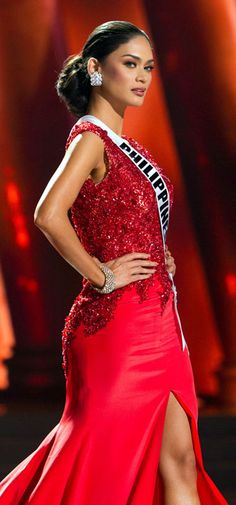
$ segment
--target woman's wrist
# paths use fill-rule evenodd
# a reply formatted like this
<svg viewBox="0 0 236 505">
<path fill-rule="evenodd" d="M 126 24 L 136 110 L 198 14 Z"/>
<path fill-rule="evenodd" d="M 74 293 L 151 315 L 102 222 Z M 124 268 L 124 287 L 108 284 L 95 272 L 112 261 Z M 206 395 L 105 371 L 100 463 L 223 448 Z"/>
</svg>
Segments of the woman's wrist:
<svg viewBox="0 0 236 505">
<path fill-rule="evenodd" d="M 104 286 L 106 281 L 106 277 L 104 272 L 99 267 L 100 272 L 99 277 L 99 283 L 95 282 L 91 282 L 90 280 L 90 284 L 93 285 L 91 286 L 95 288 L 102 289 Z M 100 279 L 101 277 L 101 281 L 100 283 Z"/>
<path fill-rule="evenodd" d="M 105 282 L 103 286 L 98 288 L 92 284 L 91 285 L 95 290 L 103 294 L 109 293 L 113 291 L 115 288 L 115 277 L 113 271 L 106 265 L 101 263 L 99 266 L 102 271 L 104 274 L 105 278 Z"/>
</svg>

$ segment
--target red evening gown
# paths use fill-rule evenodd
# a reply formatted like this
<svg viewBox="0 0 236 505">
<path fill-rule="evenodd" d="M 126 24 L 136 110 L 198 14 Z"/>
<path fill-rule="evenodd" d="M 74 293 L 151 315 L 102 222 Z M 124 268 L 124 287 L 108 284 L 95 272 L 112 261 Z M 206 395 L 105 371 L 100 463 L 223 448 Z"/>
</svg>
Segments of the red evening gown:
<svg viewBox="0 0 236 505">
<path fill-rule="evenodd" d="M 159 261 L 157 270 L 150 278 L 134 282 L 111 293 L 103 295 L 94 290 L 84 277 L 82 289 L 76 298 L 66 319 L 62 334 L 63 365 L 66 381 L 66 400 L 61 419 L 36 449 L 4 478 L 0 484 L 0 505 L 164 505 L 164 491 L 158 469 L 158 465 L 165 415 L 169 394 L 173 393 L 188 416 L 196 459 L 197 475 L 197 484 L 201 505 L 227 505 L 226 501 L 205 470 L 203 464 L 197 424 L 198 413 L 194 380 L 188 347 L 182 334 L 175 306 L 171 280 L 166 270 L 158 211 L 154 192 L 150 183 L 137 168 L 113 142 L 104 129 L 89 122 L 78 121 L 71 130 L 66 149 L 84 131 L 91 131 L 103 139 L 108 168 L 105 178 L 97 185 L 90 178 L 85 181 L 71 209 L 71 220 L 81 242 L 88 252 L 103 262 L 133 251 L 149 252 L 151 260 Z M 169 180 L 158 166 L 150 153 L 134 139 L 123 135 L 138 153 L 142 153 L 162 175 L 168 188 L 171 205 L 173 200 L 173 187 Z"/>
</svg>

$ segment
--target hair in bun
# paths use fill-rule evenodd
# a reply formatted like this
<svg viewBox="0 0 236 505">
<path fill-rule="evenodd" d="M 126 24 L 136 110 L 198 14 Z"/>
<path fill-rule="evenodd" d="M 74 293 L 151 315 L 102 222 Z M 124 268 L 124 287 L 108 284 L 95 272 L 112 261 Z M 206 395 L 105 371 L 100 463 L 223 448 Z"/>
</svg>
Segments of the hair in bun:
<svg viewBox="0 0 236 505">
<path fill-rule="evenodd" d="M 146 33 L 135 25 L 125 21 L 109 21 L 95 28 L 88 38 L 81 52 L 77 55 L 70 56 L 65 60 L 56 82 L 56 88 L 58 96 L 64 101 L 69 111 L 77 117 L 83 116 L 87 111 L 91 90 L 90 77 L 87 71 L 87 63 L 90 57 L 95 57 L 101 64 L 108 55 L 114 51 L 122 44 L 129 41 L 132 38 L 139 35 L 144 35 L 151 45 L 150 39 Z"/>
<path fill-rule="evenodd" d="M 90 77 L 87 72 L 87 66 L 82 56 L 80 55 L 72 55 L 65 60 L 63 67 L 58 77 L 56 84 L 56 89 L 59 96 L 65 103 L 70 112 L 79 117 L 83 115 L 87 107 L 90 94 Z"/>
</svg>

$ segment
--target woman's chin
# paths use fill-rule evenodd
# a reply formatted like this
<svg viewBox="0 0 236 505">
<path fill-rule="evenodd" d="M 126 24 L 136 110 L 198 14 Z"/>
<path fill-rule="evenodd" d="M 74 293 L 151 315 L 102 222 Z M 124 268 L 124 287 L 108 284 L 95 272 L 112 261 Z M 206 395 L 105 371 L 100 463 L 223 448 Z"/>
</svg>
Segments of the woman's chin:
<svg viewBox="0 0 236 505">
<path fill-rule="evenodd" d="M 143 101 L 143 97 L 138 97 L 138 100 L 134 99 L 136 100 L 133 100 L 129 103 L 127 104 L 130 106 L 134 106 L 138 107 L 142 105 L 143 105 L 144 99 Z"/>
<path fill-rule="evenodd" d="M 142 102 L 136 103 L 132 103 L 133 106 L 139 107 L 143 105 L 143 100 Z"/>
</svg>

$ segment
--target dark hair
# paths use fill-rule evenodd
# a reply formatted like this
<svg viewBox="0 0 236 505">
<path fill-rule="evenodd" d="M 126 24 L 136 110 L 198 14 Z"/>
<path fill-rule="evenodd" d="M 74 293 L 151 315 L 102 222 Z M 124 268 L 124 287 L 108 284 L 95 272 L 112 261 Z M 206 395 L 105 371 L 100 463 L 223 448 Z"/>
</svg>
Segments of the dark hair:
<svg viewBox="0 0 236 505">
<path fill-rule="evenodd" d="M 65 60 L 56 82 L 56 89 L 59 96 L 65 103 L 70 112 L 80 117 L 86 113 L 89 101 L 91 90 L 90 77 L 87 71 L 87 63 L 90 57 L 95 57 L 101 64 L 107 56 L 118 48 L 122 44 L 139 35 L 146 37 L 152 47 L 150 39 L 146 33 L 135 25 L 126 21 L 115 20 L 106 22 L 95 28 L 89 36 L 82 50 L 79 54 L 70 56 Z"/>
</svg>

